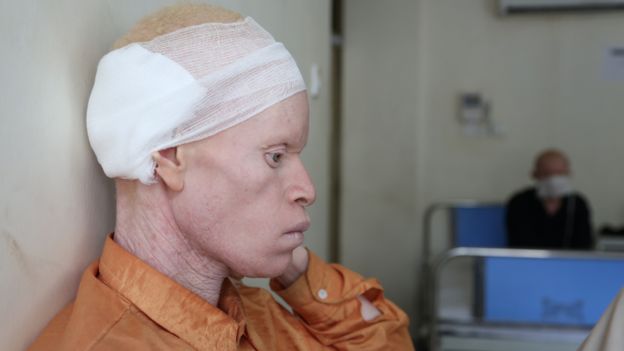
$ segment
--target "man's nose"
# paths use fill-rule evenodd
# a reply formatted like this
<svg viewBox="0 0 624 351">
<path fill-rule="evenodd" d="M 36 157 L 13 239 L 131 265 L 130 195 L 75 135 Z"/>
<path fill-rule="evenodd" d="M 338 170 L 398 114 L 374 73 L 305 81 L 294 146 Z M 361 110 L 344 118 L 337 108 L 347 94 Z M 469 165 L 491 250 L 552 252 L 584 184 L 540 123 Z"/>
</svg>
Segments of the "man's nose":
<svg viewBox="0 0 624 351">
<path fill-rule="evenodd" d="M 301 160 L 297 160 L 297 164 L 295 169 L 293 182 L 291 183 L 292 187 L 291 195 L 291 199 L 299 204 L 304 207 L 309 206 L 313 204 L 316 198 L 316 194 L 314 185 L 306 169 Z"/>
</svg>

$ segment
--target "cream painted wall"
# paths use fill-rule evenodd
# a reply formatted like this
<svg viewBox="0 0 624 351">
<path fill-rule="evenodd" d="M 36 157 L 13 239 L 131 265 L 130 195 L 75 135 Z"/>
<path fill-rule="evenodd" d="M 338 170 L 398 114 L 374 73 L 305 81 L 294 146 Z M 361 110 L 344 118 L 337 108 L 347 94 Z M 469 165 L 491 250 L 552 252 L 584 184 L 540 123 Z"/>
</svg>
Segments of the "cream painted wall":
<svg viewBox="0 0 624 351">
<path fill-rule="evenodd" d="M 343 124 L 343 200 L 341 206 L 341 262 L 364 275 L 378 277 L 385 289 L 385 294 L 407 312 L 414 311 L 417 257 L 414 253 L 418 250 L 420 227 L 417 165 L 420 159 L 419 116 L 420 55 L 419 2 L 411 0 L 378 1 L 374 0 L 346 0 L 344 21 Z"/>
<path fill-rule="evenodd" d="M 343 91 L 344 136 L 342 246 L 342 256 L 346 265 L 366 275 L 377 276 L 386 288 L 386 294 L 415 317 L 415 297 L 425 288 L 416 281 L 422 235 L 422 217 L 427 206 L 436 201 L 460 198 L 504 200 L 515 190 L 530 183 L 529 174 L 533 156 L 540 148 L 555 146 L 568 151 L 573 163 L 574 183 L 592 202 L 596 224 L 624 224 L 624 189 L 618 181 L 624 178 L 624 167 L 619 159 L 624 146 L 622 108 L 624 82 L 603 80 L 601 66 L 604 50 L 611 45 L 624 46 L 624 13 L 541 15 L 500 17 L 495 13 L 495 0 L 398 0 L 381 2 L 372 0 L 346 0 Z M 463 136 L 456 117 L 458 94 L 463 91 L 479 91 L 492 102 L 494 119 L 504 130 L 503 136 L 490 138 L 471 138 Z"/>
<path fill-rule="evenodd" d="M 84 125 L 84 113 L 97 62 L 116 38 L 129 29 L 136 20 L 154 10 L 173 1 L 88 1 L 68 0 L 56 2 L 24 1 L 0 1 L 0 76 L 5 84 L 0 89 L 0 146 L 4 151 L 0 157 L 4 168 L 0 178 L 0 350 L 23 350 L 54 314 L 74 296 L 82 270 L 99 254 L 104 236 L 114 228 L 114 202 L 111 182 L 104 177 L 89 148 Z M 261 1 L 224 1 L 217 3 L 252 16 L 290 48 L 307 80 L 311 63 L 320 65 L 324 86 L 319 98 L 311 101 L 311 133 L 304 159 L 317 186 L 318 201 L 311 210 L 313 225 L 306 240 L 309 246 L 323 257 L 328 257 L 328 138 L 330 127 L 330 95 L 328 75 L 330 71 L 330 1 L 281 0 Z"/>
<path fill-rule="evenodd" d="M 84 113 L 95 65 L 114 33 L 109 25 L 105 3 L 81 2 L 2 1 L 0 5 L 0 39 L 1 43 L 0 74 L 3 84 L 0 90 L 0 136 L 2 172 L 0 184 L 0 202 L 2 211 L 0 241 L 0 350 L 21 350 L 75 292 L 81 272 L 100 250 L 103 235 L 112 230 L 113 214 L 111 184 L 102 175 L 92 156 L 84 130 Z"/>
</svg>

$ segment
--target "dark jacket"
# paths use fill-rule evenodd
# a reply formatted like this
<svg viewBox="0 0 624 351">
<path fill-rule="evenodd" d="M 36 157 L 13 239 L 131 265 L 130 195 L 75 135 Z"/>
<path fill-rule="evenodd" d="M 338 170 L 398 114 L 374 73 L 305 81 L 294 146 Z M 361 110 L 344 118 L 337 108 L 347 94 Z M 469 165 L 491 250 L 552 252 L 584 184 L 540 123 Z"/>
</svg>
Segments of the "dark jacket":
<svg viewBox="0 0 624 351">
<path fill-rule="evenodd" d="M 576 249 L 591 249 L 593 244 L 591 218 L 590 209 L 586 200 L 579 194 L 574 194 L 564 197 L 560 209 L 553 215 L 547 214 L 542 201 L 538 196 L 535 188 L 529 188 L 514 195 L 507 203 L 506 222 L 508 241 L 510 247 L 524 248 L 559 249 L 563 248 Z"/>
</svg>

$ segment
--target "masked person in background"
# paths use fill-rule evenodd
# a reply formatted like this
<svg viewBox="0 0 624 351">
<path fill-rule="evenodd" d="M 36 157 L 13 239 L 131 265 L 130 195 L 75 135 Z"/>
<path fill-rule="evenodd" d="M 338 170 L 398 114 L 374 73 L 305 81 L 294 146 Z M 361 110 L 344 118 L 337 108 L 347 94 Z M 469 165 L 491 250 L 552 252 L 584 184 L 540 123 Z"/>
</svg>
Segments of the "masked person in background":
<svg viewBox="0 0 624 351">
<path fill-rule="evenodd" d="M 564 248 L 575 249 L 590 249 L 593 245 L 590 213 L 590 209 L 585 199 L 573 190 L 570 180 L 570 163 L 565 154 L 558 150 L 550 149 L 542 152 L 536 158 L 532 175 L 536 183 L 535 186 L 515 194 L 507 203 L 506 223 L 509 247 L 521 248 L 558 249 Z"/>
<path fill-rule="evenodd" d="M 33 345 L 31 350 L 194 350 L 217 351 L 256 350 L 413 350 L 406 314 L 384 297 L 378 281 L 365 278 L 341 266 L 328 264 L 303 247 L 303 237 L 310 224 L 306 209 L 315 201 L 315 190 L 300 157 L 309 136 L 308 101 L 302 76 L 288 50 L 253 20 L 219 7 L 186 4 L 166 8 L 141 21 L 100 61 L 87 112 L 87 128 L 91 145 L 106 174 L 115 179 L 117 206 L 115 232 L 106 238 L 101 258 L 85 270 L 75 300 L 54 318 Z M 245 286 L 240 277 L 272 278 L 270 286 L 293 309 L 292 313 L 276 301 L 268 290 Z"/>
</svg>

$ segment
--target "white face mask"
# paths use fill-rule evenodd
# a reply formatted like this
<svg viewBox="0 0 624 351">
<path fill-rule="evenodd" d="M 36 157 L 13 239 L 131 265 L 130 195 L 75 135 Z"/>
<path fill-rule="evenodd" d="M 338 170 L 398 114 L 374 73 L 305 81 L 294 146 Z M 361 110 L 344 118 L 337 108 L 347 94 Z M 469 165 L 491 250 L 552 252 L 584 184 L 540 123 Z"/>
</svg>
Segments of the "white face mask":
<svg viewBox="0 0 624 351">
<path fill-rule="evenodd" d="M 569 176 L 552 176 L 538 181 L 536 182 L 537 193 L 540 198 L 559 198 L 571 194 L 573 190 L 570 180 Z"/>
</svg>

